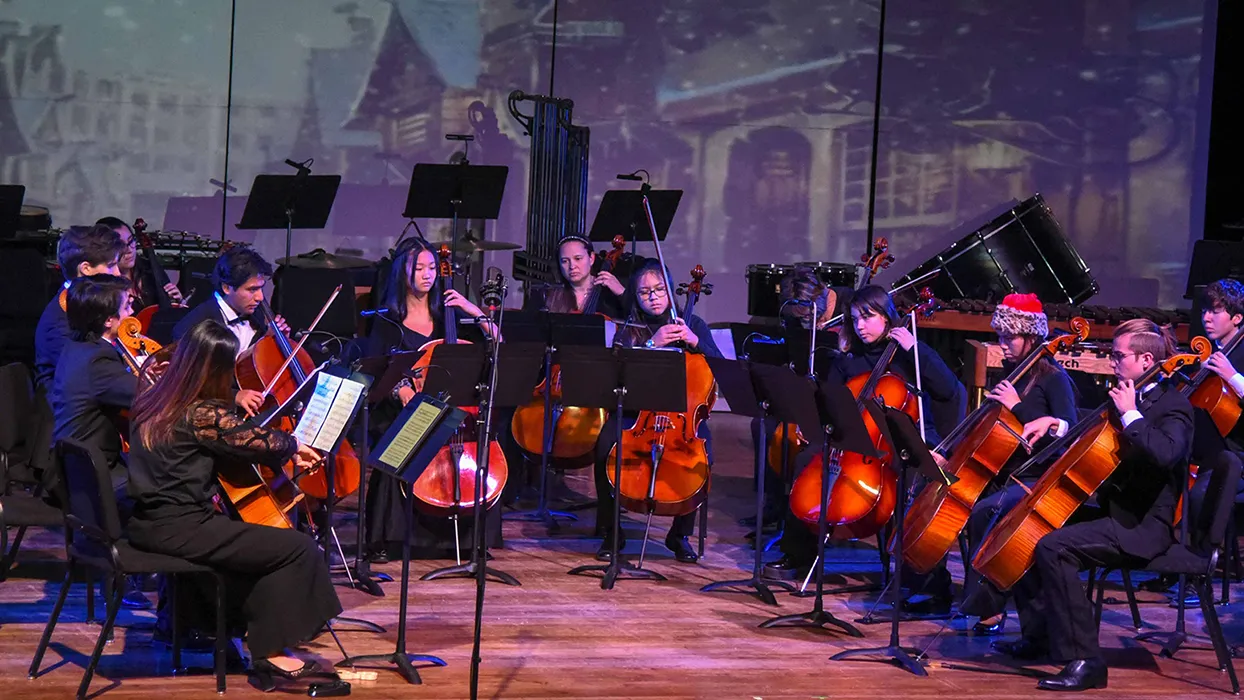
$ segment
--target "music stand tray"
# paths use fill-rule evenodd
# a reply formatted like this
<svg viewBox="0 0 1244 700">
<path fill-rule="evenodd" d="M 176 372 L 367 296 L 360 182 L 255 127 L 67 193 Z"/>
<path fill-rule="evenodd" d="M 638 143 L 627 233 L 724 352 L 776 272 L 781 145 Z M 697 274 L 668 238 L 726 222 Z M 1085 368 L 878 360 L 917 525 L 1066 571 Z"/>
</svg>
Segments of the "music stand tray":
<svg viewBox="0 0 1244 700">
<path fill-rule="evenodd" d="M 303 176 L 262 174 L 255 176 L 241 220 L 236 226 L 240 229 L 322 229 L 326 226 L 341 179 L 341 175 L 311 175 Z"/>
<path fill-rule="evenodd" d="M 508 166 L 497 166 L 419 163 L 414 166 L 406 201 L 402 216 L 408 218 L 452 219 L 456 218 L 496 220 L 499 215 L 509 170 Z"/>
<path fill-rule="evenodd" d="M 643 190 L 610 190 L 605 192 L 588 236 L 590 241 L 601 242 L 612 241 L 616 235 L 622 235 L 625 241 L 649 240 L 650 235 L 642 202 L 644 194 Z M 647 194 L 656 227 L 656 236 L 661 242 L 665 240 L 683 194 L 683 190 L 649 190 Z"/>
</svg>

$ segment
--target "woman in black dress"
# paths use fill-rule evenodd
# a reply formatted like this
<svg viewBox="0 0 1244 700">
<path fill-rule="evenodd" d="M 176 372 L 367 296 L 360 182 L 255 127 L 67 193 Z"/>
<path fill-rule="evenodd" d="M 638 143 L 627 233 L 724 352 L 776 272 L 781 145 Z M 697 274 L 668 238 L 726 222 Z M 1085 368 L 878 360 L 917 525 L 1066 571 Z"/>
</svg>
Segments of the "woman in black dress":
<svg viewBox="0 0 1244 700">
<path fill-rule="evenodd" d="M 138 394 L 131 411 L 131 449 L 129 455 L 129 490 L 135 509 L 127 527 L 130 540 L 139 549 L 186 559 L 229 574 L 228 600 L 239 604 L 245 620 L 253 671 L 264 688 L 271 689 L 273 676 L 292 678 L 308 674 L 315 666 L 292 655 L 289 649 L 309 639 L 342 610 L 321 551 L 310 537 L 301 532 L 236 521 L 216 511 L 213 501 L 217 493 L 217 471 L 232 464 L 256 462 L 278 468 L 292 458 L 299 469 L 309 468 L 319 456 L 288 433 L 252 426 L 235 415 L 233 373 L 238 340 L 220 323 L 208 319 L 195 326 L 181 341 L 158 382 Z"/>
<path fill-rule="evenodd" d="M 437 281 L 438 256 L 430 245 L 421 239 L 413 238 L 403 242 L 396 251 L 380 314 L 373 325 L 368 341 L 369 355 L 381 355 L 418 350 L 430 342 L 445 338 L 444 311 L 448 306 L 456 320 L 463 318 L 479 319 L 484 313 L 454 289 L 442 294 Z M 380 562 L 399 557 L 408 530 L 405 515 L 405 499 L 410 497 L 409 486 L 373 470 L 369 483 L 366 506 L 368 544 L 372 560 Z M 456 541 L 454 531 L 458 523 L 450 519 L 419 514 L 416 503 L 416 518 L 410 529 L 412 557 L 421 558 L 440 558 L 452 555 L 455 542 L 470 543 L 469 519 L 461 520 L 463 528 Z M 388 399 L 380 402 L 372 412 L 370 428 L 374 439 L 380 437 L 415 394 L 411 380 L 402 380 Z M 475 342 L 484 341 L 481 331 L 491 334 L 493 329 L 490 323 L 482 323 L 459 335 L 461 340 Z M 487 528 L 489 546 L 500 546 L 500 517 L 489 517 Z M 509 421 L 494 417 L 494 425 L 508 425 Z"/>
</svg>

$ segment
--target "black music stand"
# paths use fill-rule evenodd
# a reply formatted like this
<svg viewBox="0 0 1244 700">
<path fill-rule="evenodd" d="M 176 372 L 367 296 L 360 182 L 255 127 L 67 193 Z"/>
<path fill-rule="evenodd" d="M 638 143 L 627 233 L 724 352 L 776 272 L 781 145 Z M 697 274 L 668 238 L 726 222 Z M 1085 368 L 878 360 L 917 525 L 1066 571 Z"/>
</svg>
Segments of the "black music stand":
<svg viewBox="0 0 1244 700">
<path fill-rule="evenodd" d="M 311 176 L 308 169 L 293 175 L 257 175 L 252 185 L 242 217 L 236 228 L 247 230 L 284 228 L 286 232 L 285 258 L 292 257 L 292 229 L 325 229 L 341 179 L 341 175 L 327 175 Z M 278 302 L 277 314 L 282 311 L 284 304 L 284 294 Z"/>
<path fill-rule="evenodd" d="M 613 409 L 615 418 L 614 489 L 620 485 L 622 468 L 623 413 L 644 410 L 681 413 L 687 411 L 686 392 L 686 362 L 682 352 L 665 350 L 608 348 L 584 348 L 561 358 L 563 401 L 568 405 Z M 606 565 L 585 565 L 569 570 L 570 576 L 601 572 L 601 589 L 611 589 L 616 581 L 623 578 L 666 580 L 663 575 L 624 562 L 618 548 L 621 537 L 621 497 L 615 493 L 613 520 L 613 538 L 610 562 Z"/>
<path fill-rule="evenodd" d="M 774 606 L 779 605 L 768 585 L 773 585 L 789 591 L 795 589 L 791 583 L 778 580 L 762 581 L 762 548 L 758 540 L 764 512 L 767 445 L 767 430 L 762 421 L 773 416 L 781 421 L 797 422 L 799 417 L 788 398 L 798 394 L 797 383 L 807 382 L 786 368 L 754 363 L 744 360 L 733 361 L 721 358 L 707 357 L 707 361 L 714 377 L 728 400 L 733 413 L 762 419 L 757 452 L 756 516 L 758 537 L 756 543 L 752 576 L 748 579 L 716 582 L 705 585 L 699 590 L 706 592 L 739 587 L 751 587 L 760 600 Z M 814 415 L 810 422 L 816 423 Z"/>
<path fill-rule="evenodd" d="M 367 518 L 367 470 L 370 447 L 370 407 L 389 397 L 397 384 L 422 353 L 416 351 L 408 352 L 397 352 L 395 347 L 389 354 L 361 358 L 356 364 L 356 372 L 377 378 L 372 383 L 362 407 L 362 418 L 357 442 L 360 462 L 360 479 L 358 491 L 358 522 L 356 532 L 356 546 L 353 581 L 355 586 L 374 596 L 383 597 L 384 591 L 375 581 L 392 582 L 392 577 L 382 572 L 372 572 L 367 554 L 366 524 Z"/>
<path fill-rule="evenodd" d="M 790 623 L 799 626 L 822 627 L 827 624 L 836 626 L 852 636 L 863 637 L 862 633 L 852 625 L 837 618 L 824 610 L 824 575 L 826 542 L 829 532 L 827 512 L 830 494 L 838 477 L 837 460 L 830 458 L 833 450 L 847 451 L 876 458 L 881 456 L 872 443 L 855 398 L 842 382 L 827 380 L 815 385 L 805 379 L 788 399 L 797 406 L 796 414 L 801 427 L 808 435 L 819 429 L 824 431 L 822 453 L 822 490 L 818 523 L 818 538 L 816 572 L 816 586 L 813 609 L 809 612 L 775 617 L 760 624 L 761 629 Z M 820 416 L 818 421 L 810 424 L 811 416 Z M 815 408 L 807 407 L 810 401 Z"/>
<path fill-rule="evenodd" d="M 552 373 L 554 355 L 576 352 L 575 347 L 605 347 L 604 317 L 596 315 L 538 312 L 509 312 L 503 330 L 507 342 L 539 343 L 544 345 L 544 376 L 546 380 L 543 396 L 544 409 L 539 497 L 535 511 L 523 511 L 506 514 L 502 520 L 545 523 L 551 535 L 560 527 L 556 519 L 578 520 L 571 513 L 549 510 L 547 496 L 549 463 L 554 445 L 557 424 L 565 404 L 553 401 L 547 382 Z"/>
<path fill-rule="evenodd" d="M 483 434 L 486 426 L 485 411 L 518 406 L 530 400 L 532 388 L 536 383 L 544 348 L 537 344 L 504 342 L 499 344 L 498 367 L 494 373 L 485 346 L 476 344 L 438 345 L 434 347 L 431 365 L 444 371 L 431 372 L 425 379 L 424 390 L 429 393 L 444 393 L 449 403 L 459 406 L 480 406 L 476 429 L 480 433 L 476 456 L 476 501 L 475 536 L 486 543 L 483 497 L 482 489 L 488 473 L 488 453 L 491 436 Z M 482 566 L 485 573 L 508 585 L 519 586 L 520 582 L 511 575 L 487 565 L 486 547 L 473 547 L 470 562 L 434 570 L 420 577 L 423 582 L 449 577 L 475 577 Z M 490 374 L 497 377 L 498 386 L 491 387 Z M 489 407 L 490 387 L 492 391 L 492 403 Z"/>
<path fill-rule="evenodd" d="M 0 239 L 14 238 L 20 223 L 20 214 L 26 187 L 22 185 L 0 185 Z"/>
<path fill-rule="evenodd" d="M 663 242 L 666 238 L 683 194 L 683 190 L 660 190 L 642 189 L 638 190 L 609 190 L 605 192 L 588 236 L 590 241 L 601 242 L 612 241 L 616 235 L 622 235 L 625 240 L 631 242 L 631 254 L 635 254 L 637 240 L 647 240 L 653 235 Z M 646 193 L 653 218 L 654 231 L 650 231 L 643 202 Z"/>
<path fill-rule="evenodd" d="M 412 486 L 466 418 L 466 412 L 449 406 L 421 393 L 410 401 L 378 444 L 376 450 L 368 455 L 372 466 L 389 476 Z M 336 667 L 354 667 L 360 661 L 380 660 L 395 664 L 402 675 L 412 684 L 421 684 L 421 679 L 412 662 L 423 661 L 438 666 L 447 666 L 446 662 L 436 656 L 408 654 L 406 650 L 406 634 L 410 569 L 410 537 L 414 522 L 413 498 L 407 498 L 405 512 L 408 531 L 403 546 L 399 626 L 395 651 L 389 654 L 376 654 L 348 657 L 337 663 Z"/>
<path fill-rule="evenodd" d="M 880 429 L 886 442 L 894 446 L 896 459 L 892 464 L 897 472 L 897 500 L 892 519 L 895 543 L 900 550 L 891 559 L 894 572 L 891 579 L 892 593 L 891 630 L 889 644 L 884 647 L 846 650 L 831 656 L 830 660 L 845 660 L 867 654 L 880 654 L 883 659 L 891 659 L 901 667 L 918 676 L 928 676 L 927 671 L 912 655 L 920 656 L 920 652 L 913 648 L 900 646 L 899 627 L 901 615 L 903 557 L 901 553 L 906 509 L 907 473 L 914 468 L 933 483 L 947 483 L 947 477 L 934 460 L 911 417 L 895 408 L 881 406 L 874 402 L 867 402 L 866 406 Z"/>
<path fill-rule="evenodd" d="M 460 219 L 482 219 L 493 220 L 498 219 L 508 175 L 508 166 L 487 166 L 471 165 L 465 159 L 459 164 L 416 164 L 412 172 L 403 217 L 408 218 L 451 219 L 451 250 L 457 250 Z M 449 286 L 453 287 L 456 271 L 451 271 Z"/>
</svg>

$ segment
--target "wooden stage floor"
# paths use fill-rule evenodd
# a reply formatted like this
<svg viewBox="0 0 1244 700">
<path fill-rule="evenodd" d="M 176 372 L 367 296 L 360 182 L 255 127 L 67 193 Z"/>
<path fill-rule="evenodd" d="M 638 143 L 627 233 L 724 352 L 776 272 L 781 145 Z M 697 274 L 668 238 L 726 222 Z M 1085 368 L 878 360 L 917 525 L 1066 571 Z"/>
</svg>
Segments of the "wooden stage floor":
<svg viewBox="0 0 1244 700">
<path fill-rule="evenodd" d="M 661 544 L 668 519 L 656 518 L 647 567 L 669 576 L 668 582 L 622 581 L 612 591 L 601 590 L 598 580 L 565 575 L 571 567 L 594 562 L 591 519 L 565 526 L 552 538 L 540 524 L 506 523 L 506 549 L 496 551 L 493 565 L 520 578 L 521 588 L 489 583 L 484 613 L 480 698 L 724 698 L 1031 697 L 1037 693 L 1033 677 L 1002 674 L 1016 668 L 989 650 L 989 639 L 969 637 L 960 621 L 939 636 L 940 622 L 904 623 L 902 644 L 928 649 L 929 675 L 921 679 L 882 661 L 829 662 L 828 656 L 845 649 L 885 645 L 889 625 L 863 625 L 864 639 L 813 629 L 757 629 L 757 624 L 771 616 L 809 610 L 811 602 L 780 594 L 777 609 L 742 594 L 698 592 L 702 584 L 748 575 L 752 552 L 736 519 L 753 511 L 749 425 L 739 417 L 717 413 L 713 419 L 718 461 L 714 478 L 707 555 L 698 565 L 678 565 Z M 85 623 L 84 586 L 75 586 L 38 680 L 27 680 L 26 671 L 60 582 L 61 539 L 53 533 L 36 533 L 12 579 L 0 585 L 0 698 L 72 698 L 98 629 Z M 411 584 L 408 651 L 437 655 L 449 662 L 446 668 L 421 668 L 423 686 L 410 686 L 389 668 L 381 668 L 378 680 L 353 682 L 353 697 L 468 698 L 474 593 L 473 581 L 459 579 Z M 1104 615 L 1101 637 L 1111 665 L 1110 690 L 1092 692 L 1093 697 L 1221 697 L 1229 686 L 1211 651 L 1183 651 L 1175 660 L 1158 658 L 1155 647 L 1134 641 L 1126 606 L 1109 606 Z M 214 687 L 210 676 L 169 677 L 170 654 L 150 645 L 151 612 L 122 612 L 115 640 L 107 648 L 91 690 L 105 699 L 209 697 Z M 340 627 L 341 640 L 352 655 L 393 651 L 398 619 L 397 582 L 385 584 L 386 597 L 375 598 L 342 586 L 339 590 L 347 615 L 384 625 L 384 635 Z M 851 572 L 848 578 L 875 577 L 880 569 L 873 546 L 831 550 L 831 570 Z M 868 610 L 876 594 L 858 593 L 827 598 L 827 608 L 842 619 L 855 620 Z M 1175 611 L 1156 604 L 1141 606 L 1147 629 L 1172 628 Z M 1220 608 L 1230 642 L 1240 641 L 1244 619 L 1237 603 Z M 327 634 L 308 646 L 328 666 L 341 658 Z M 1208 647 L 1198 609 L 1187 615 L 1194 645 Z M 256 696 L 243 676 L 229 676 L 229 696 Z M 628 552 L 638 552 L 642 521 L 630 519 Z M 571 473 L 570 484 L 589 493 L 590 470 Z M 418 561 L 413 564 L 414 578 L 445 562 Z M 945 668 L 944 663 L 976 664 L 993 673 Z M 188 663 L 209 665 L 209 655 L 187 655 Z M 398 578 L 399 563 L 376 567 Z M 957 578 L 962 573 L 957 560 L 951 564 Z M 1012 614 L 1009 632 L 1019 632 Z M 1055 669 L 1036 665 L 1037 673 Z"/>
</svg>

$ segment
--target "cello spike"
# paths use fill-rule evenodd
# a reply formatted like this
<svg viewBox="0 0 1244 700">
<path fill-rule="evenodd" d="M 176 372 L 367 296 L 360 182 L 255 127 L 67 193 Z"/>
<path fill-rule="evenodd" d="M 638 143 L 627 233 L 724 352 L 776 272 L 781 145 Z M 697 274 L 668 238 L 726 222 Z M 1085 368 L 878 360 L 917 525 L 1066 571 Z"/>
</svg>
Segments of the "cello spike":
<svg viewBox="0 0 1244 700">
<path fill-rule="evenodd" d="M 642 569 L 646 552 L 646 548 L 650 531 L 653 514 L 654 513 L 650 510 L 647 515 L 643 540 L 641 544 L 641 552 L 638 566 Z"/>
</svg>

